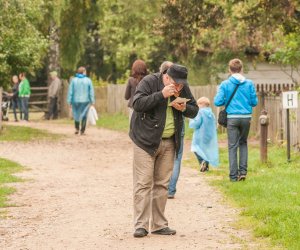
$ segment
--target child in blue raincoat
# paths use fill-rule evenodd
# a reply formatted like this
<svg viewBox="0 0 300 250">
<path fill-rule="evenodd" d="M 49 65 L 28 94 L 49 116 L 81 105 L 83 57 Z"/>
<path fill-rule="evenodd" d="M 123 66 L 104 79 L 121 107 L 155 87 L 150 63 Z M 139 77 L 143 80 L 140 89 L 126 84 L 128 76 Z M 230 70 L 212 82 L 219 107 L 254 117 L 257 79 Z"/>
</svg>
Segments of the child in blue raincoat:
<svg viewBox="0 0 300 250">
<path fill-rule="evenodd" d="M 215 166 L 219 166 L 219 154 L 217 138 L 216 121 L 215 117 L 210 107 L 210 100 L 206 97 L 201 97 L 197 102 L 199 109 L 197 116 L 193 119 L 191 119 L 189 123 L 189 127 L 194 129 L 193 138 L 192 140 L 191 151 L 195 153 L 200 165 L 200 172 L 209 171 L 209 165 Z"/>
</svg>

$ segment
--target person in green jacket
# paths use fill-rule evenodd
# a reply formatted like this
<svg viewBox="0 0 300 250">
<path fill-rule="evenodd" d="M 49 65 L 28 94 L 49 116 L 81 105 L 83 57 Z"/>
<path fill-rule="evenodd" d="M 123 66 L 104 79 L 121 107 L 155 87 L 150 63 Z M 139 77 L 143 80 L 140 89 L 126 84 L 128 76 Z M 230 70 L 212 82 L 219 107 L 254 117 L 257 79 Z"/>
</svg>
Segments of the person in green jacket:
<svg viewBox="0 0 300 250">
<path fill-rule="evenodd" d="M 19 78 L 21 81 L 19 87 L 19 97 L 21 101 L 21 105 L 23 114 L 24 114 L 23 119 L 26 121 L 28 121 L 29 117 L 29 100 L 31 92 L 30 85 L 30 84 L 27 78 L 26 79 L 26 74 L 23 72 L 19 74 Z"/>
</svg>

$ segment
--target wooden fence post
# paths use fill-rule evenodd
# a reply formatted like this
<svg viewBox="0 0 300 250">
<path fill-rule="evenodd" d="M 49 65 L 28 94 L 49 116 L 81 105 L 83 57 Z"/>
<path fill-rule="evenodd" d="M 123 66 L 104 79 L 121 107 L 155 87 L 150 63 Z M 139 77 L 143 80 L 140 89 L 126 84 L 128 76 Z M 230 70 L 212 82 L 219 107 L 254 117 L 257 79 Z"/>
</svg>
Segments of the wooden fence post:
<svg viewBox="0 0 300 250">
<path fill-rule="evenodd" d="M 0 104 L 1 108 L 0 113 L 0 134 L 2 131 L 2 96 L 3 90 L 1 86 L 0 89 Z"/>
</svg>

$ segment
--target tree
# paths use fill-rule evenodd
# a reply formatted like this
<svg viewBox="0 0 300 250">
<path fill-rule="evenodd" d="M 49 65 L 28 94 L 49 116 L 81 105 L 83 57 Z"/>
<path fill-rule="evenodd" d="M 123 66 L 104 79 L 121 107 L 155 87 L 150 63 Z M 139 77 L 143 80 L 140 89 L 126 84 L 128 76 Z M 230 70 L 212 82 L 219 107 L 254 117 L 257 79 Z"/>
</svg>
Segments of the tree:
<svg viewBox="0 0 300 250">
<path fill-rule="evenodd" d="M 105 79 L 115 82 L 117 78 L 124 74 L 126 70 L 130 69 L 133 61 L 137 58 L 145 60 L 148 64 L 151 62 L 150 53 L 155 50 L 154 46 L 157 41 L 162 38 L 153 32 L 153 25 L 156 19 L 160 14 L 161 1 L 133 0 L 103 0 L 101 5 L 102 9 L 102 14 L 99 19 L 99 31 L 101 42 L 101 47 L 103 51 L 103 63 L 105 68 L 107 69 Z"/>
<path fill-rule="evenodd" d="M 4 0 L 0 2 L 0 35 L 1 33 L 0 42 L 0 85 L 3 86 L 8 85 L 11 75 L 24 71 L 25 72 L 34 73 L 34 71 L 42 66 L 42 59 L 45 54 L 48 43 L 47 40 L 37 28 L 38 24 L 41 20 L 43 16 L 42 0 L 20 0 L 16 1 Z"/>
</svg>

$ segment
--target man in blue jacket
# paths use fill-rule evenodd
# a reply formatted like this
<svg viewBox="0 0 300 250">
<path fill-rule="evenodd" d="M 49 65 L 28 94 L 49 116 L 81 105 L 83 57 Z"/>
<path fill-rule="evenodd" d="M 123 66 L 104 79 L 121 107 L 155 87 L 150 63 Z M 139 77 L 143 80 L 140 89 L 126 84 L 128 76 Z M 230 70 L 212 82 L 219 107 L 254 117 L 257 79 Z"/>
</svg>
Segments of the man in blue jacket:
<svg viewBox="0 0 300 250">
<path fill-rule="evenodd" d="M 243 65 L 242 61 L 238 59 L 232 59 L 229 63 L 229 71 L 231 76 L 226 80 L 222 82 L 214 99 L 214 104 L 217 106 L 225 106 L 237 86 L 237 90 L 226 110 L 227 112 L 227 130 L 228 140 L 229 156 L 230 172 L 229 176 L 231 181 L 240 181 L 246 179 L 248 163 L 248 153 L 247 140 L 249 132 L 253 107 L 257 106 L 258 100 L 253 82 L 242 75 Z M 239 148 L 239 163 L 237 160 L 237 151 Z"/>
</svg>

